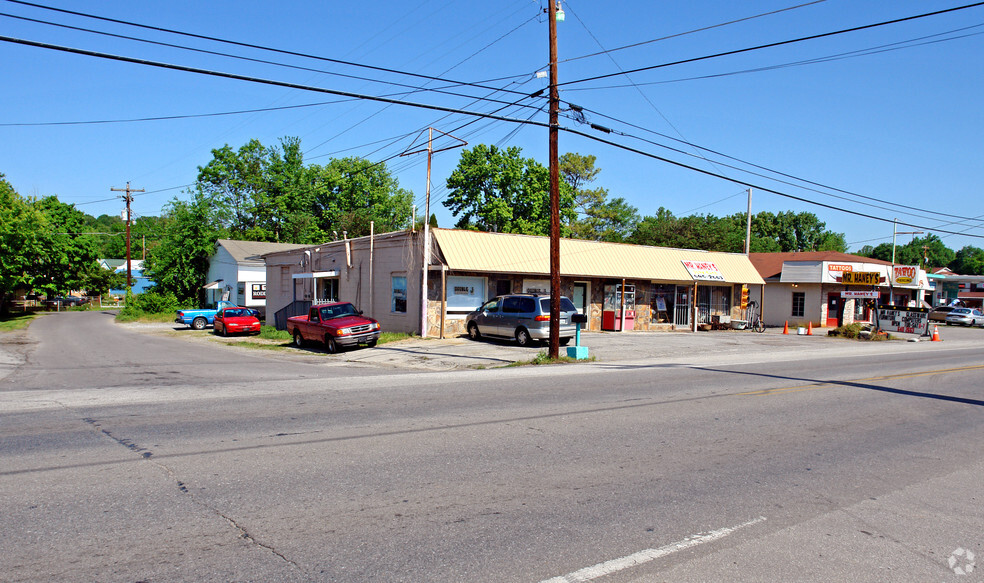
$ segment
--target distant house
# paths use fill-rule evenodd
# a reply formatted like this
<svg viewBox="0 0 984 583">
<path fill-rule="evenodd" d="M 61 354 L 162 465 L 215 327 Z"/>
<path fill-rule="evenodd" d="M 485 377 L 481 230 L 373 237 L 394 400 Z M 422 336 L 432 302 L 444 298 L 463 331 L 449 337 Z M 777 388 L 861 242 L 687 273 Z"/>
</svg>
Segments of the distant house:
<svg viewBox="0 0 984 583">
<path fill-rule="evenodd" d="M 220 239 L 216 243 L 216 251 L 209 260 L 206 289 L 206 306 L 213 307 L 221 300 L 231 301 L 237 305 L 252 307 L 265 314 L 266 304 L 266 269 L 264 261 L 258 255 L 301 248 L 305 245 Z"/>
<path fill-rule="evenodd" d="M 133 294 L 139 294 L 156 285 L 149 277 L 145 277 L 143 273 L 144 265 L 144 260 L 130 260 L 130 271 L 132 283 L 131 290 Z M 98 259 L 99 266 L 105 269 L 110 269 L 117 273 L 126 274 L 126 259 Z M 126 294 L 126 289 L 111 289 L 110 295 L 122 296 Z"/>
</svg>

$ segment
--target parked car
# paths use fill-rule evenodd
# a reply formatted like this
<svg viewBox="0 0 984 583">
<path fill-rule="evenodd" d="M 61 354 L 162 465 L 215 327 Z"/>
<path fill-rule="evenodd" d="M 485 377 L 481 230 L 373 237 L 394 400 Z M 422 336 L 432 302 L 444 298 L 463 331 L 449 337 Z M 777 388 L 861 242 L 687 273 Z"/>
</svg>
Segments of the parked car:
<svg viewBox="0 0 984 583">
<path fill-rule="evenodd" d="M 181 324 L 185 324 L 195 330 L 202 330 L 207 326 L 213 324 L 215 314 L 220 310 L 229 307 L 238 307 L 234 303 L 227 301 L 218 301 L 217 308 L 211 309 L 183 310 L 177 310 L 176 315 L 175 322 Z"/>
<path fill-rule="evenodd" d="M 946 322 L 946 316 L 955 308 L 951 306 L 940 306 L 934 308 L 930 311 L 927 318 L 931 321 Z"/>
<path fill-rule="evenodd" d="M 76 296 L 60 296 L 56 297 L 48 297 L 45 301 L 45 305 L 52 307 L 65 307 L 78 306 L 85 302 L 82 297 Z"/>
<path fill-rule="evenodd" d="M 248 308 L 240 307 L 225 308 L 217 312 L 214 317 L 213 324 L 214 333 L 218 335 L 227 336 L 231 334 L 245 333 L 246 334 L 259 334 L 261 329 L 261 325 L 258 318 L 259 312 Z"/>
<path fill-rule="evenodd" d="M 533 294 L 511 294 L 496 297 L 486 302 L 479 308 L 466 316 L 466 329 L 470 338 L 474 340 L 487 336 L 514 338 L 519 345 L 526 346 L 535 341 L 549 341 L 550 315 L 550 297 Z M 560 345 L 567 345 L 576 333 L 576 326 L 570 319 L 577 311 L 573 303 L 566 297 L 561 297 L 560 330 Z"/>
<path fill-rule="evenodd" d="M 366 317 L 349 302 L 335 302 L 311 306 L 307 315 L 287 318 L 287 331 L 292 337 L 295 346 L 301 347 L 307 342 L 322 342 L 328 353 L 335 353 L 345 348 L 362 344 L 373 347 L 377 344 L 380 332 L 380 325 L 375 319 Z"/>
<path fill-rule="evenodd" d="M 980 310 L 968 308 L 956 308 L 947 315 L 946 320 L 946 325 L 959 324 L 966 326 L 984 325 L 984 314 Z"/>
</svg>

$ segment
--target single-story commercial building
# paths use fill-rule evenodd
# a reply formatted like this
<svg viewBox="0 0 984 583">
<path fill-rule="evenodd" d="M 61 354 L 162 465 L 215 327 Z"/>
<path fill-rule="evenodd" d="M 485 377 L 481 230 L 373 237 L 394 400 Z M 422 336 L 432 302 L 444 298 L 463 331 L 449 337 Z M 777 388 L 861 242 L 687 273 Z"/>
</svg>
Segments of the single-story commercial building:
<svg viewBox="0 0 984 583">
<path fill-rule="evenodd" d="M 763 317 L 766 325 L 777 326 L 789 325 L 806 326 L 808 322 L 819 327 L 835 327 L 861 321 L 872 322 L 875 305 L 894 305 L 902 307 L 927 307 L 924 297 L 930 286 L 925 270 L 917 266 L 895 265 L 890 262 L 838 252 L 819 252 L 765 253 L 751 253 L 749 258 L 766 283 Z"/>
<path fill-rule="evenodd" d="M 494 296 L 511 293 L 550 294 L 549 237 L 439 229 L 431 229 L 426 298 L 421 294 L 424 262 L 423 232 L 401 231 L 325 243 L 307 248 L 266 253 L 267 305 L 278 327 L 284 327 L 288 316 L 306 312 L 311 303 L 336 300 L 349 301 L 381 323 L 383 329 L 436 336 L 452 336 L 464 333 L 464 317 Z M 694 329 L 699 322 L 726 325 L 732 319 L 744 319 L 743 301 L 761 299 L 764 282 L 745 255 L 567 239 L 562 239 L 560 253 L 561 289 L 587 317 L 589 330 L 655 330 Z"/>
<path fill-rule="evenodd" d="M 230 301 L 237 305 L 255 308 L 264 314 L 266 306 L 266 270 L 264 262 L 259 256 L 266 253 L 307 247 L 305 245 L 220 239 L 216 243 L 216 250 L 209 260 L 209 267 L 206 280 L 206 307 L 216 307 L 218 300 Z"/>
</svg>

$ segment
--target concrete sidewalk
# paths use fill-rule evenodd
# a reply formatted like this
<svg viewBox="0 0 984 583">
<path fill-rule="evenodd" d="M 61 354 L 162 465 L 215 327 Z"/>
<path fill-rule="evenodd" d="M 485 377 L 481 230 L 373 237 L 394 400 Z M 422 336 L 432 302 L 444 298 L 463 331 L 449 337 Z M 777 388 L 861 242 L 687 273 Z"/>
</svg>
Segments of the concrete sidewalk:
<svg viewBox="0 0 984 583">
<path fill-rule="evenodd" d="M 591 360 L 588 364 L 605 364 L 661 361 L 682 364 L 714 362 L 720 363 L 758 362 L 800 358 L 804 353 L 820 351 L 824 354 L 835 355 L 924 352 L 946 348 L 984 346 L 984 330 L 956 328 L 939 331 L 945 342 L 930 342 L 930 338 L 916 335 L 899 334 L 897 340 L 881 341 L 861 341 L 827 337 L 825 329 L 815 330 L 812 336 L 792 334 L 784 335 L 778 327 L 760 334 L 750 331 L 672 332 L 581 333 L 581 344 L 588 347 Z M 414 339 L 381 345 L 373 349 L 355 349 L 332 357 L 352 363 L 422 370 L 444 370 L 500 367 L 519 362 L 527 362 L 548 351 L 545 345 L 521 347 L 510 341 L 487 340 L 473 341 L 465 337 L 443 339 Z M 566 348 L 561 346 L 561 355 L 566 357 Z"/>
</svg>

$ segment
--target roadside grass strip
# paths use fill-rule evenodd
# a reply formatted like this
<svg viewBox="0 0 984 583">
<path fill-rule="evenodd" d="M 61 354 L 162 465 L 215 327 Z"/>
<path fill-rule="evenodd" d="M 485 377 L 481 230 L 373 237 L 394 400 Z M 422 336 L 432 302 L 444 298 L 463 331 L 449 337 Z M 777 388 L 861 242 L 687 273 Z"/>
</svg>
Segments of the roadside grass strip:
<svg viewBox="0 0 984 583">
<path fill-rule="evenodd" d="M 721 539 L 739 530 L 767 520 L 765 516 L 760 517 L 732 527 L 727 527 L 687 537 L 680 541 L 657 548 L 640 551 L 624 557 L 604 562 L 561 576 L 541 581 L 541 583 L 581 583 L 591 581 L 630 568 L 638 566 L 689 548 Z"/>
</svg>

